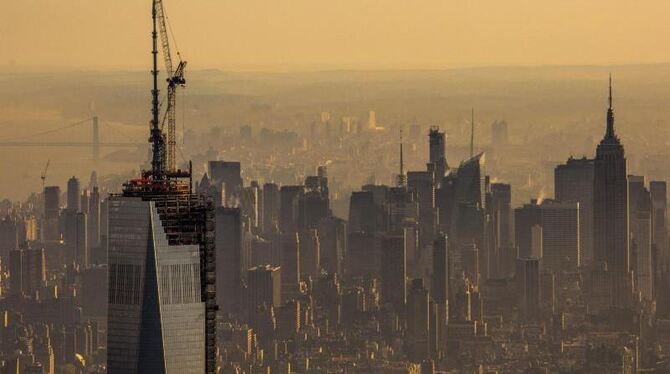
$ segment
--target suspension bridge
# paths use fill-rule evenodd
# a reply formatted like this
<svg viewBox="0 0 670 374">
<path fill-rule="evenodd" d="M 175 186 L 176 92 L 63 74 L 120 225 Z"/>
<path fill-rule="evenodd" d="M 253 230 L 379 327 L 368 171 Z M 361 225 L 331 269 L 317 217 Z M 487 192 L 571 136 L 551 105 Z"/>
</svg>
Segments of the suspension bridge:
<svg viewBox="0 0 670 374">
<path fill-rule="evenodd" d="M 89 147 L 92 153 L 92 157 L 95 162 L 99 160 L 101 148 L 136 148 L 145 146 L 149 143 L 131 142 L 107 141 L 101 141 L 101 122 L 97 116 L 94 116 L 89 118 L 56 128 L 35 133 L 6 139 L 0 139 L 0 147 Z M 62 133 L 66 130 L 80 128 L 85 126 L 90 126 L 91 141 L 75 141 L 43 140 L 46 136 L 58 133 Z M 132 139 L 110 123 L 104 123 L 105 128 L 114 130 L 126 138 Z"/>
</svg>

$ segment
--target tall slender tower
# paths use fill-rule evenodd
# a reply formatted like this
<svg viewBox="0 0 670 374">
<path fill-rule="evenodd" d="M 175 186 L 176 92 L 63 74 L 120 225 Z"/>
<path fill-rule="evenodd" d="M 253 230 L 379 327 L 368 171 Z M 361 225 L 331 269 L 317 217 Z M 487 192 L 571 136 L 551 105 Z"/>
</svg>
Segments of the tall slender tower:
<svg viewBox="0 0 670 374">
<path fill-rule="evenodd" d="M 629 263 L 629 223 L 627 169 L 624 148 L 614 129 L 614 116 L 612 102 L 612 86 L 610 75 L 609 86 L 609 95 L 605 135 L 597 147 L 594 163 L 594 273 L 596 279 L 594 292 L 607 296 L 605 300 L 609 299 L 609 306 L 620 307 L 626 307 L 631 299 L 632 288 Z"/>
<path fill-rule="evenodd" d="M 158 125 L 158 114 L 156 10 L 161 0 L 153 0 L 152 18 L 153 66 L 152 110 L 150 140 L 153 146 L 152 170 L 142 172 L 142 177 L 125 182 L 122 194 L 111 196 L 108 200 L 108 273 L 109 291 L 107 341 L 108 352 L 107 372 L 111 374 L 150 373 L 201 373 L 214 374 L 216 370 L 216 269 L 213 202 L 206 197 L 192 193 L 191 172 L 171 171 L 165 169 L 164 135 Z"/>
<path fill-rule="evenodd" d="M 406 177 L 404 169 L 403 143 L 402 128 L 400 131 L 400 147 L 399 152 L 400 150 L 399 157 L 399 174 L 397 177 L 397 186 L 400 187 L 404 187 L 406 184 Z"/>
</svg>

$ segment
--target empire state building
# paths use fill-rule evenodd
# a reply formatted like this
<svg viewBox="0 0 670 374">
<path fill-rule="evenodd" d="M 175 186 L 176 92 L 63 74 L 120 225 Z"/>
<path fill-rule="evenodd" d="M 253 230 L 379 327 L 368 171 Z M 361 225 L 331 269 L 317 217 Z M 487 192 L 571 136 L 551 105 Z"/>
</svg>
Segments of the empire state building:
<svg viewBox="0 0 670 374">
<path fill-rule="evenodd" d="M 607 122 L 605 135 L 597 147 L 594 165 L 594 266 L 594 293 L 603 296 L 604 306 L 622 308 L 628 306 L 631 300 L 632 282 L 630 271 L 628 195 L 627 168 L 623 145 L 615 133 L 614 126 L 614 114 L 612 104 L 612 85 L 610 76 L 609 87 L 609 106 L 607 110 Z"/>
</svg>

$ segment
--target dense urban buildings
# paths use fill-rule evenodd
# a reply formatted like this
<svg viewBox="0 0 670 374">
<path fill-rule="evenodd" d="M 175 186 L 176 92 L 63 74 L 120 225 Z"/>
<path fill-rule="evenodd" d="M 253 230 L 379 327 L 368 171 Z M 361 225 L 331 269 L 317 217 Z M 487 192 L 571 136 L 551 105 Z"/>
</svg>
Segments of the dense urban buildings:
<svg viewBox="0 0 670 374">
<path fill-rule="evenodd" d="M 553 96 L 542 97 L 553 109 L 534 108 L 535 100 L 512 105 L 522 86 L 503 80 L 502 93 L 483 99 L 478 92 L 499 81 L 484 77 L 445 80 L 467 94 L 467 99 L 438 92 L 456 105 L 480 104 L 490 126 L 476 126 L 474 112 L 441 107 L 427 92 L 438 91 L 441 74 L 432 72 L 417 81 L 409 72 L 404 83 L 420 89 L 401 92 L 382 75 L 358 85 L 339 72 L 304 74 L 309 87 L 291 92 L 281 91 L 283 76 L 264 72 L 261 85 L 237 76 L 208 81 L 211 72 L 197 72 L 193 78 L 206 88 L 187 100 L 179 93 L 186 84 L 186 63 L 178 50 L 161 0 L 152 0 L 151 101 L 149 145 L 101 140 L 112 124 L 92 113 L 99 88 L 98 73 L 89 76 L 91 88 L 86 89 L 91 142 L 25 142 L 0 139 L 0 148 L 20 145 L 84 147 L 91 153 L 85 172 L 68 162 L 66 177 L 47 179 L 50 158 L 37 177 L 27 168 L 24 178 L 42 180 L 38 192 L 21 201 L 0 200 L 0 374 L 204 373 L 208 374 L 425 373 L 670 373 L 670 249 L 667 214 L 668 207 L 665 150 L 639 148 L 639 136 L 628 127 L 615 125 L 611 74 L 604 122 L 597 107 L 587 109 L 599 119 L 596 132 L 583 117 L 560 137 L 540 127 L 556 118 L 531 123 L 554 110 L 556 94 L 569 95 L 576 86 L 560 81 Z M 2 128 L 27 111 L 36 121 L 42 117 L 31 108 L 2 112 Z M 219 92 L 219 85 L 234 78 L 244 87 L 243 93 Z M 58 114 L 66 117 L 82 104 L 70 97 Z M 36 73 L 37 92 L 54 83 Z M 368 97 L 372 85 L 382 85 L 383 95 L 374 100 Z M 125 97 L 111 95 L 97 105 L 127 102 Z M 112 114 L 138 122 L 130 111 Z M 571 96 L 572 106 L 592 105 Z M 100 172 L 116 162 L 116 173 Z M 205 130 L 188 125 L 206 120 Z M 514 71 L 494 70 L 499 78 Z M 3 87 L 17 84 L 11 79 L 3 79 Z M 517 115 L 537 111 L 536 118 Z M 48 105 L 54 98 L 30 104 Z"/>
</svg>

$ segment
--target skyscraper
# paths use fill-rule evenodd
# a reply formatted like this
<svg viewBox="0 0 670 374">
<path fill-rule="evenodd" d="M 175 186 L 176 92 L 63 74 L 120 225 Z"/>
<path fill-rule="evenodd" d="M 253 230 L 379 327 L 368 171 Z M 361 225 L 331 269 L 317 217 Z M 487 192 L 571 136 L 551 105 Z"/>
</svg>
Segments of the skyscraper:
<svg viewBox="0 0 670 374">
<path fill-rule="evenodd" d="M 404 236 L 386 236 L 382 239 L 381 254 L 381 298 L 383 303 L 392 305 L 395 311 L 400 314 L 404 313 L 404 309 L 407 297 L 406 283 L 407 271 L 406 250 Z"/>
<path fill-rule="evenodd" d="M 222 161 L 209 161 L 209 175 L 213 184 L 218 185 L 223 184 L 225 195 L 225 203 L 229 203 L 231 198 L 238 197 L 241 190 L 243 182 L 241 176 L 241 169 L 240 162 Z"/>
<path fill-rule="evenodd" d="M 540 260 L 537 258 L 518 258 L 517 261 L 516 275 L 518 304 L 520 313 L 520 317 L 523 322 L 537 322 L 540 317 Z"/>
<path fill-rule="evenodd" d="M 434 173 L 436 185 L 439 185 L 448 168 L 448 165 L 446 157 L 446 136 L 445 132 L 441 131 L 438 126 L 430 127 L 429 134 L 429 167 Z"/>
<path fill-rule="evenodd" d="M 217 373 L 216 310 L 216 260 L 213 203 L 206 196 L 193 194 L 190 169 L 186 172 L 177 169 L 173 163 L 174 145 L 162 130 L 159 123 L 160 116 L 158 80 L 158 13 L 164 18 L 161 4 L 154 0 L 152 10 L 152 86 L 150 142 L 152 146 L 151 170 L 143 171 L 140 177 L 124 183 L 122 194 L 109 197 L 108 209 L 108 281 L 107 372 L 111 374 L 122 373 Z"/>
<path fill-rule="evenodd" d="M 248 271 L 248 280 L 249 284 L 248 291 L 248 308 L 249 320 L 252 321 L 256 315 L 257 309 L 263 306 L 276 308 L 280 307 L 282 303 L 281 298 L 281 268 L 267 265 L 252 267 Z"/>
<path fill-rule="evenodd" d="M 52 242 L 60 239 L 59 218 L 60 210 L 61 192 L 59 186 L 47 186 L 44 190 L 44 220 L 42 230 L 43 240 Z"/>
<path fill-rule="evenodd" d="M 67 185 L 67 209 L 74 211 L 81 211 L 81 188 L 79 179 L 73 176 L 68 180 Z"/>
<path fill-rule="evenodd" d="M 242 257 L 242 237 L 243 233 L 241 212 L 240 208 L 220 207 L 216 209 L 215 221 L 216 225 L 215 233 L 216 231 L 217 271 L 217 303 L 224 313 L 230 313 L 239 312 L 239 308 L 241 301 L 240 291 L 242 286 L 241 273 L 244 269 Z"/>
<path fill-rule="evenodd" d="M 579 159 L 570 157 L 565 164 L 559 165 L 554 169 L 554 178 L 555 200 L 562 202 L 566 202 L 571 201 L 579 203 L 580 215 L 580 244 L 582 252 L 583 262 L 586 265 L 591 264 L 593 257 L 593 202 L 594 180 L 594 160 L 584 157 Z"/>
<path fill-rule="evenodd" d="M 629 263 L 629 223 L 627 169 L 624 148 L 614 129 L 614 116 L 612 104 L 612 88 L 610 77 L 609 105 L 607 112 L 606 133 L 597 147 L 594 165 L 594 262 L 598 286 L 593 287 L 598 294 L 602 291 L 610 294 L 610 305 L 617 307 L 626 307 L 631 299 L 631 281 Z"/>
<path fill-rule="evenodd" d="M 86 213 L 74 211 L 69 209 L 65 211 L 64 220 L 65 226 L 64 233 L 65 255 L 65 264 L 69 265 L 76 264 L 83 268 L 89 266 L 89 250 L 87 234 L 88 233 L 87 224 L 87 217 Z"/>
</svg>

